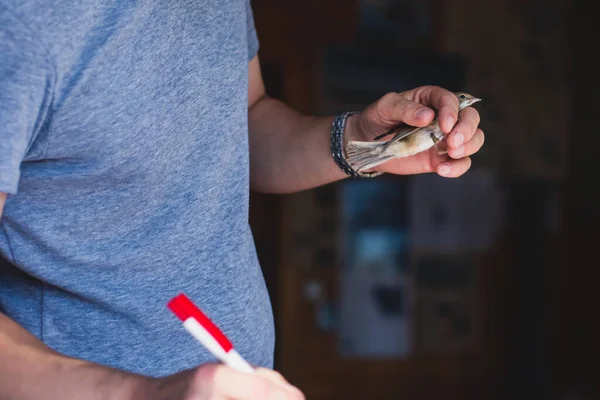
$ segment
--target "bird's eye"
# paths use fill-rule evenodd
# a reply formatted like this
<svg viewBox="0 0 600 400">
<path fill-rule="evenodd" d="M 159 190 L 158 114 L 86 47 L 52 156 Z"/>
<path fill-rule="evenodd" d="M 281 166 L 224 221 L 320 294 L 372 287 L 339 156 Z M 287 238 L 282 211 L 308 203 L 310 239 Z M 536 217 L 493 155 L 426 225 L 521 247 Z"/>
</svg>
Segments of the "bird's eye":
<svg viewBox="0 0 600 400">
<path fill-rule="evenodd" d="M 463 94 L 462 93 L 459 97 L 462 99 L 465 99 L 465 95 Z"/>
</svg>

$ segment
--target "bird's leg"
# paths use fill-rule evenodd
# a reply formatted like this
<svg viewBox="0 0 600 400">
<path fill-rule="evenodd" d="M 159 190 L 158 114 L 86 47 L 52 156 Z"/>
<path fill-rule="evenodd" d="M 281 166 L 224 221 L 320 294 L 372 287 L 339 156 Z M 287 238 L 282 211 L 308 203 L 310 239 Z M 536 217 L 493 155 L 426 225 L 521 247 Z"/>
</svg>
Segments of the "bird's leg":
<svg viewBox="0 0 600 400">
<path fill-rule="evenodd" d="M 433 132 L 429 134 L 434 144 L 434 146 L 437 150 L 439 155 L 446 154 L 447 152 L 447 150 L 441 150 L 438 145 L 441 140 L 437 138 Z"/>
</svg>

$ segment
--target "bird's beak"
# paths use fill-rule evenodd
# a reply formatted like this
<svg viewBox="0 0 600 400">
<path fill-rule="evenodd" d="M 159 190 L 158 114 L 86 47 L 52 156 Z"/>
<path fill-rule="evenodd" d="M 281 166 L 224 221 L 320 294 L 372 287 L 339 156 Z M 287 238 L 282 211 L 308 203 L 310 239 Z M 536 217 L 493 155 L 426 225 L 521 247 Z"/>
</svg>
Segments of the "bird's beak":
<svg viewBox="0 0 600 400">
<path fill-rule="evenodd" d="M 475 98 L 472 100 L 472 104 L 476 103 L 480 101 L 481 101 L 483 100 L 479 98 Z"/>
</svg>

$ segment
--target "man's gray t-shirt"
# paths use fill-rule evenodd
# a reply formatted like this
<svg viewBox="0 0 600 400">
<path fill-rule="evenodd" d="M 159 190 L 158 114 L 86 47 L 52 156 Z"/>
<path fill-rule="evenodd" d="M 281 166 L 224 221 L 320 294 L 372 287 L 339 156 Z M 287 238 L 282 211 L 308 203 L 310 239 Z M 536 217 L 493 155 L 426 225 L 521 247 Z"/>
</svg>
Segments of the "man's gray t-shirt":
<svg viewBox="0 0 600 400">
<path fill-rule="evenodd" d="M 249 0 L 169 1 L 88 0 L 84 1 L 0 0 L 0 191 L 9 193 L 0 226 L 0 254 L 14 265 L 0 271 L 0 309 L 59 353 L 151 376 L 165 375 L 215 359 L 183 329 L 181 324 L 167 307 L 168 300 L 182 291 L 187 294 L 224 330 L 243 357 L 253 364 L 271 367 L 274 343 L 271 307 L 248 223 L 249 191 L 248 92 L 248 61 L 256 55 L 258 46 Z"/>
</svg>

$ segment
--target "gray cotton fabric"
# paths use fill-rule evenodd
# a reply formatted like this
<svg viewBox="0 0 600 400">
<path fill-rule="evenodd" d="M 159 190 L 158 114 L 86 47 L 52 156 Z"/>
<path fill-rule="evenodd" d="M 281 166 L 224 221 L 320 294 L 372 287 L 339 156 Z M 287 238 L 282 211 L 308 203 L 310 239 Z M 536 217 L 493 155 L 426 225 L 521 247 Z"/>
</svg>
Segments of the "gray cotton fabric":
<svg viewBox="0 0 600 400">
<path fill-rule="evenodd" d="M 271 306 L 248 223 L 249 191 L 249 156 L 247 105 L 248 61 L 258 53 L 258 42 L 249 0 L 169 1 L 82 0 L 78 1 L 0 0 L 0 192 L 9 193 L 0 225 L 0 254 L 13 265 L 0 270 L 0 310 L 23 326 L 50 347 L 66 355 L 150 376 L 163 376 L 215 359 L 183 329 L 180 321 L 167 309 L 167 302 L 180 292 L 184 292 L 224 330 L 242 356 L 255 365 L 272 367 L 274 340 Z"/>
</svg>

